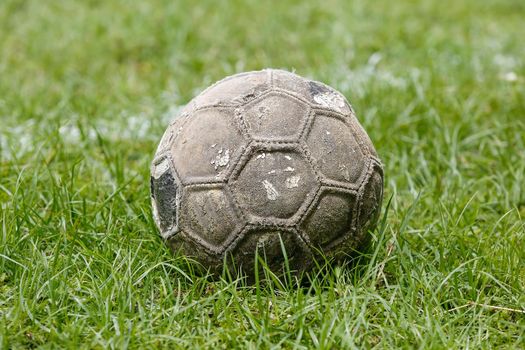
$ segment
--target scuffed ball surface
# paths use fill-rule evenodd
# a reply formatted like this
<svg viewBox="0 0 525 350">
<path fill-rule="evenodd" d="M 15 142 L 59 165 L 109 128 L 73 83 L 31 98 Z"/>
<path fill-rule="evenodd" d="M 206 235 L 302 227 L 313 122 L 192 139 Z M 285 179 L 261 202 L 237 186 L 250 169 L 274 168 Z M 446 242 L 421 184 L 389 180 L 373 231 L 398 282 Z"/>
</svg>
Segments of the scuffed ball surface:
<svg viewBox="0 0 525 350">
<path fill-rule="evenodd" d="M 283 245 L 291 270 L 306 271 L 320 251 L 327 256 L 340 258 L 360 249 L 369 238 L 369 231 L 377 221 L 383 195 L 383 176 L 382 167 L 372 143 L 358 122 L 352 109 L 342 94 L 323 84 L 280 70 L 264 70 L 234 75 L 216 83 L 191 101 L 171 123 L 163 136 L 152 163 L 151 190 L 154 216 L 162 236 L 174 251 L 193 258 L 212 271 L 220 271 L 225 257 L 249 274 L 253 272 L 255 252 L 264 255 L 271 270 L 280 270 L 284 260 Z"/>
</svg>

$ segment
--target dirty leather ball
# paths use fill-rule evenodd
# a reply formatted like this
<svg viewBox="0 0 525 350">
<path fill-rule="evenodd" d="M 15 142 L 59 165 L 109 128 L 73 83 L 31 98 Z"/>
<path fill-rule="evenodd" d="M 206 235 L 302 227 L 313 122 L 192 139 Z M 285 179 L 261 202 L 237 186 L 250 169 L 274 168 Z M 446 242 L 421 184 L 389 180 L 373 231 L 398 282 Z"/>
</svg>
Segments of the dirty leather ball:
<svg viewBox="0 0 525 350">
<path fill-rule="evenodd" d="M 269 69 L 232 75 L 216 83 L 189 102 L 171 122 L 160 142 L 151 167 L 151 192 L 154 217 L 162 236 L 175 252 L 192 258 L 216 276 L 225 266 L 253 276 L 256 253 L 272 271 L 283 272 L 284 261 L 290 270 L 297 273 L 310 269 L 315 259 L 321 256 L 340 260 L 360 250 L 368 240 L 379 215 L 383 194 L 383 173 L 381 163 L 370 139 L 359 123 L 352 108 L 342 94 L 322 83 L 306 79 L 286 71 Z"/>
</svg>

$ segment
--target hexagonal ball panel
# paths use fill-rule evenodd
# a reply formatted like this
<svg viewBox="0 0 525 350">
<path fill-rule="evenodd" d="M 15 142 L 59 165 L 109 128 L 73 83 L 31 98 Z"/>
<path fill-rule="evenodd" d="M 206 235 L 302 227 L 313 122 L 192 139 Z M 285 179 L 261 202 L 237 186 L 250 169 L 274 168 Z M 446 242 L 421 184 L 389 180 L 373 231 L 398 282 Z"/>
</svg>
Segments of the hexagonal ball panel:
<svg viewBox="0 0 525 350">
<path fill-rule="evenodd" d="M 252 98 L 269 88 L 267 71 L 255 71 L 234 75 L 220 81 L 213 85 L 195 98 L 192 102 L 195 106 L 197 108 L 210 105 L 229 105 L 242 102 L 246 99 Z"/>
<path fill-rule="evenodd" d="M 349 124 L 353 129 L 357 141 L 363 148 L 368 154 L 376 158 L 379 157 L 372 142 L 369 136 L 355 116 L 353 116 L 347 120 Z"/>
<path fill-rule="evenodd" d="M 170 123 L 162 137 L 157 148 L 156 152 L 156 156 L 159 156 L 170 149 L 174 139 L 178 136 L 183 129 L 184 124 L 188 121 L 189 115 L 184 113 L 182 113 L 174 118 Z"/>
<path fill-rule="evenodd" d="M 241 220 L 236 209 L 224 187 L 200 186 L 185 188 L 181 202 L 181 229 L 185 231 L 211 250 L 220 253 L 224 250 L 225 246 L 233 239 L 232 235 L 237 225 Z"/>
<path fill-rule="evenodd" d="M 250 134 L 254 139 L 271 140 L 297 140 L 303 128 L 310 109 L 304 102 L 285 93 L 279 92 L 274 92 L 264 95 L 244 107 L 240 112 Z"/>
<path fill-rule="evenodd" d="M 361 196 L 359 212 L 359 225 L 365 231 L 373 228 L 377 222 L 380 212 L 381 205 L 383 197 L 383 172 L 381 166 L 373 161 L 372 166 L 372 171 L 369 177 L 365 180 L 365 184 L 361 190 Z"/>
<path fill-rule="evenodd" d="M 233 112 L 227 109 L 214 108 L 197 111 L 186 124 L 178 129 L 180 133 L 174 142 L 171 150 L 176 168 L 183 182 L 224 180 L 235 159 L 239 157 L 242 152 L 245 141 L 235 122 Z"/>
<path fill-rule="evenodd" d="M 323 188 L 318 197 L 308 211 L 306 216 L 300 224 L 301 229 L 312 246 L 317 249 L 323 249 L 332 242 L 350 233 L 353 229 L 353 219 L 355 215 L 357 205 L 356 200 L 356 194 L 335 189 L 327 188 Z"/>
<path fill-rule="evenodd" d="M 316 190 L 318 184 L 315 174 L 306 160 L 299 152 L 290 150 L 267 151 L 261 150 L 252 155 L 232 184 L 232 190 L 242 208 L 247 210 L 249 214 L 261 217 L 269 217 L 285 219 L 292 217 L 301 206 L 309 197 L 313 196 L 312 191 Z"/>
<path fill-rule="evenodd" d="M 160 230 L 163 237 L 167 236 L 176 228 L 178 220 L 178 193 L 179 187 L 176 181 L 174 173 L 171 166 L 171 160 L 167 157 L 163 157 L 153 164 L 152 168 L 150 181 L 153 212 L 156 223 Z"/>
<path fill-rule="evenodd" d="M 174 136 L 173 129 L 171 125 L 169 125 L 165 131 L 159 143 L 156 151 L 156 155 L 157 155 L 164 152 L 168 150 L 170 146 Z"/>
<path fill-rule="evenodd" d="M 283 251 L 283 246 L 287 257 L 290 270 L 295 271 L 300 271 L 308 267 L 311 262 L 311 254 L 306 246 L 294 231 L 289 231 L 284 229 L 270 228 L 264 228 L 253 226 L 249 226 L 243 233 L 241 238 L 229 252 L 233 257 L 237 265 L 245 273 L 249 276 L 253 275 L 254 271 L 254 264 L 256 253 L 263 259 L 271 270 L 275 272 L 283 272 L 285 257 Z M 259 263 L 260 273 L 263 268 Z"/>
<path fill-rule="evenodd" d="M 311 103 L 312 107 L 326 108 L 346 115 L 351 113 L 351 109 L 344 96 L 334 89 L 322 83 L 305 79 L 295 74 L 280 70 L 272 70 L 272 78 L 273 86 L 289 91 L 305 99 Z"/>
<path fill-rule="evenodd" d="M 219 274 L 222 269 L 223 260 L 221 255 L 210 252 L 202 245 L 195 241 L 195 239 L 184 232 L 181 231 L 170 237 L 166 242 L 170 249 L 177 255 L 188 257 L 196 261 L 202 265 L 202 269 L 197 272 L 204 272 L 204 270 L 208 270 L 212 273 Z"/>
<path fill-rule="evenodd" d="M 306 140 L 310 153 L 321 173 L 329 179 L 354 184 L 356 184 L 365 171 L 367 161 L 367 157 L 363 154 L 350 129 L 343 121 L 337 118 L 320 115 L 316 115 L 311 129 Z"/>
</svg>

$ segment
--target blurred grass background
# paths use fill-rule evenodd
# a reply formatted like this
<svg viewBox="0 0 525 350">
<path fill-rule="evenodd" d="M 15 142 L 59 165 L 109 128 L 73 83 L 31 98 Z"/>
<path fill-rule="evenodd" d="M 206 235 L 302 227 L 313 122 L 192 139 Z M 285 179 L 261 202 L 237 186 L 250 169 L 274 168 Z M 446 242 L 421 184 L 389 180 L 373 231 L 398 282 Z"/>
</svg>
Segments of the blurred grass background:
<svg viewBox="0 0 525 350">
<path fill-rule="evenodd" d="M 409 1 L 325 1 L 321 3 L 285 1 L 71 1 L 1 0 L 0 13 L 0 348 L 44 347 L 127 348 L 161 347 L 212 348 L 393 348 L 525 347 L 525 46 L 525 2 L 517 0 Z M 365 273 L 339 268 L 322 277 L 307 290 L 271 286 L 255 290 L 224 282 L 210 283 L 183 271 L 184 262 L 168 253 L 151 222 L 148 182 L 149 163 L 162 132 L 178 109 L 209 84 L 229 74 L 268 67 L 281 68 L 333 85 L 347 96 L 385 163 L 387 198 L 393 196 L 385 230 L 376 233 L 374 257 L 367 262 Z"/>
</svg>

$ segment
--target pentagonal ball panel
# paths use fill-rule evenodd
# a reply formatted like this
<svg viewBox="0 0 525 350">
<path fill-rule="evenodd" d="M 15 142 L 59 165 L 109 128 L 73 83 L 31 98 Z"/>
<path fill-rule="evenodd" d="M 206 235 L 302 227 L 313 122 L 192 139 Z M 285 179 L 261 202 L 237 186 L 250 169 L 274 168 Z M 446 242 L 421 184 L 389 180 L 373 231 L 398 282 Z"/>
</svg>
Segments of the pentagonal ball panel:
<svg viewBox="0 0 525 350">
<path fill-rule="evenodd" d="M 274 92 L 265 95 L 253 102 L 245 106 L 240 112 L 251 136 L 256 139 L 277 140 L 296 140 L 298 137 L 306 121 L 309 111 L 309 107 L 301 101 L 287 94 L 278 92 Z"/>
<path fill-rule="evenodd" d="M 343 95 L 334 89 L 320 82 L 308 80 L 292 73 L 280 70 L 272 70 L 272 81 L 274 86 L 286 90 L 295 94 L 308 101 L 314 107 L 326 108 L 346 115 L 350 113 L 351 111 L 350 107 Z"/>
<path fill-rule="evenodd" d="M 150 180 L 153 212 L 155 220 L 163 236 L 165 236 L 175 229 L 177 224 L 178 218 L 177 206 L 178 202 L 178 187 L 174 173 L 171 167 L 171 163 L 169 157 L 165 157 L 153 164 L 151 176 Z"/>
<path fill-rule="evenodd" d="M 353 219 L 355 215 L 356 201 L 356 195 L 342 190 L 330 189 L 323 189 L 319 196 L 310 208 L 300 226 L 310 244 L 315 248 L 320 249 L 324 248 L 334 241 L 350 233 L 353 229 Z"/>
<path fill-rule="evenodd" d="M 268 229 L 257 227 L 248 227 L 243 233 L 243 237 L 230 251 L 238 267 L 245 273 L 253 276 L 256 253 L 262 260 L 273 272 L 284 271 L 285 255 L 288 262 L 289 268 L 293 271 L 297 271 L 305 269 L 310 264 L 311 255 L 308 249 L 295 232 L 282 229 Z M 264 268 L 259 263 L 259 273 Z"/>
<path fill-rule="evenodd" d="M 238 212 L 224 187 L 199 186 L 186 188 L 181 201 L 181 228 L 211 250 L 220 253 L 235 230 L 236 225 L 240 222 L 240 218 L 237 214 Z"/>
<path fill-rule="evenodd" d="M 337 118 L 320 115 L 316 115 L 313 124 L 306 141 L 310 153 L 321 173 L 331 180 L 355 184 L 365 171 L 367 157 L 363 154 L 350 129 L 343 121 Z"/>
<path fill-rule="evenodd" d="M 295 151 L 267 151 L 261 150 L 252 155 L 233 182 L 233 191 L 241 207 L 250 214 L 260 217 L 289 218 L 294 215 L 304 202 L 312 195 L 312 191 L 317 188 L 317 179 L 311 167 L 300 153 Z"/>
<path fill-rule="evenodd" d="M 192 101 L 196 108 L 211 105 L 226 105 L 240 103 L 254 97 L 269 88 L 268 81 L 268 73 L 265 71 L 260 71 L 256 72 L 252 72 L 239 74 L 227 78 L 213 85 L 198 96 Z"/>
<path fill-rule="evenodd" d="M 224 179 L 233 162 L 242 152 L 243 146 L 245 141 L 235 122 L 232 110 L 214 108 L 197 111 L 188 122 L 176 131 L 180 133 L 172 145 L 172 153 L 175 165 L 183 183 L 193 180 L 203 179 L 220 180 Z"/>
</svg>

